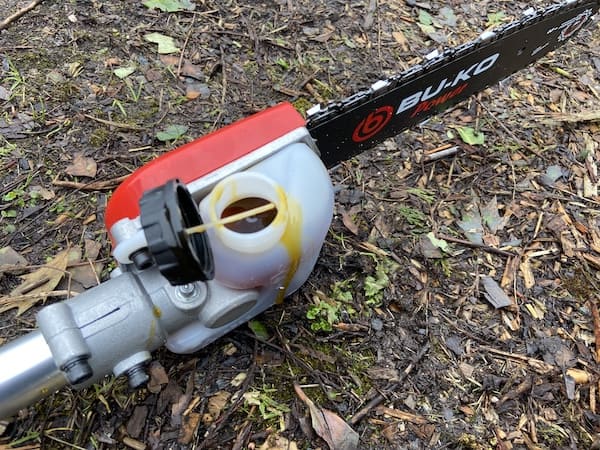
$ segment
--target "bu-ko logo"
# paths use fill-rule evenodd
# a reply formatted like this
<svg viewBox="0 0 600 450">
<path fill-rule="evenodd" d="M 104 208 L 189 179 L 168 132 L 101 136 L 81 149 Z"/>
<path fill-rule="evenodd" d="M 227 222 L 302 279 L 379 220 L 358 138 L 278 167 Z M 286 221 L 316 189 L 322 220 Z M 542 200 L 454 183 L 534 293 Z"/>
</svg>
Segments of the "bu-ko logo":
<svg viewBox="0 0 600 450">
<path fill-rule="evenodd" d="M 431 84 L 423 90 L 404 98 L 397 109 L 396 114 L 400 114 L 415 107 L 417 107 L 410 117 L 415 117 L 419 112 L 427 111 L 433 107 L 440 105 L 455 97 L 464 91 L 468 85 L 467 81 L 487 71 L 494 66 L 500 55 L 498 52 L 467 68 L 460 70 L 453 78 L 444 78 L 439 82 Z"/>
<path fill-rule="evenodd" d="M 374 136 L 386 126 L 393 116 L 393 108 L 390 106 L 383 106 L 368 114 L 366 118 L 361 121 L 355 129 L 352 136 L 352 140 L 357 143 L 365 141 Z"/>
</svg>

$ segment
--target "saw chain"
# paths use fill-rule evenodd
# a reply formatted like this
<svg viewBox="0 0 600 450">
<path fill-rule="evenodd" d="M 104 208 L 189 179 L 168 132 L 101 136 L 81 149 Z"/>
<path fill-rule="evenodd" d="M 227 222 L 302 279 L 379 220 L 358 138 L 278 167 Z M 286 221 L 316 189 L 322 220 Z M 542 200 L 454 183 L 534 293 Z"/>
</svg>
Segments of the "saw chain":
<svg viewBox="0 0 600 450">
<path fill-rule="evenodd" d="M 570 0 L 538 11 L 531 9 L 524 12 L 521 19 L 482 34 L 472 42 L 440 52 L 432 52 L 423 62 L 398 75 L 373 83 L 370 87 L 342 100 L 315 106 L 308 111 L 307 127 L 311 135 L 315 139 L 325 165 L 331 167 L 430 117 L 443 111 L 491 85 L 526 67 L 563 44 L 589 22 L 600 7 L 600 0 Z"/>
</svg>

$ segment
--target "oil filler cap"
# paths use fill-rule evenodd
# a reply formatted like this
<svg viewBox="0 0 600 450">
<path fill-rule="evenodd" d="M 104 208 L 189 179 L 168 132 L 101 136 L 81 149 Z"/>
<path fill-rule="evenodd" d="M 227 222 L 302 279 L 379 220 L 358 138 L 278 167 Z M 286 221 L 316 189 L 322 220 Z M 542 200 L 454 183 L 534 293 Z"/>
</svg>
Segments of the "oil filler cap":
<svg viewBox="0 0 600 450">
<path fill-rule="evenodd" d="M 144 193 L 139 202 L 140 210 L 140 220 L 148 245 L 148 249 L 161 274 L 173 285 L 182 285 L 198 281 L 204 281 L 214 278 L 214 262 L 206 233 L 186 234 L 186 228 L 201 225 L 202 221 L 195 202 L 186 186 L 176 179 Z"/>
</svg>

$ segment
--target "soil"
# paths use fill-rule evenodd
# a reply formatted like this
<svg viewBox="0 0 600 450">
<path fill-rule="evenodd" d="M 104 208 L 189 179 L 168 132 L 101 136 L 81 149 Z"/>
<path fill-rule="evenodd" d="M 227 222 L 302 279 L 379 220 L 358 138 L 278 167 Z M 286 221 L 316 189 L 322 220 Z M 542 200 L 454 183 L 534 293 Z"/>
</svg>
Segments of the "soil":
<svg viewBox="0 0 600 450">
<path fill-rule="evenodd" d="M 151 371 L 159 387 L 131 392 L 122 378 L 109 378 L 81 392 L 64 389 L 0 424 L 0 448 L 78 448 L 225 449 L 326 448 L 329 444 L 311 428 L 308 409 L 293 387 L 297 383 L 314 403 L 349 423 L 359 436 L 359 448 L 571 449 L 600 448 L 598 273 L 600 266 L 600 233 L 597 159 L 600 155 L 600 34 L 597 20 L 564 48 L 455 108 L 388 141 L 331 171 L 336 191 L 335 216 L 313 274 L 298 292 L 258 317 L 251 328 L 242 326 L 190 357 L 157 351 Z M 465 43 L 492 25 L 512 21 L 530 6 L 546 6 L 549 2 L 278 0 L 269 2 L 197 0 L 193 11 L 166 12 L 146 7 L 141 2 L 45 1 L 0 32 L 0 248 L 9 247 L 28 261 L 19 271 L 7 266 L 0 277 L 0 345 L 31 330 L 45 296 L 5 308 L 25 272 L 32 272 L 69 247 L 69 267 L 45 303 L 61 300 L 60 291 L 79 292 L 107 278 L 113 267 L 103 215 L 112 190 L 131 172 L 162 153 L 279 102 L 291 101 L 301 112 L 314 103 L 345 97 L 378 79 L 408 68 L 434 49 Z M 160 55 L 150 33 L 171 36 L 179 51 Z M 0 15 L 5 17 L 30 3 L 16 0 L 0 0 Z M 437 159 L 430 156 L 449 147 L 451 155 Z"/>
</svg>

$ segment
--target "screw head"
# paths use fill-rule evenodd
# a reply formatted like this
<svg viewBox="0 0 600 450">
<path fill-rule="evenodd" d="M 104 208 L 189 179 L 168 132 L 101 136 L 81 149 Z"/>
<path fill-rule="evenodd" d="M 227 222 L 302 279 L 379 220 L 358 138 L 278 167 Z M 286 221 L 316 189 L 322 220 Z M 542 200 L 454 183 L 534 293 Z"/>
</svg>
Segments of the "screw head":
<svg viewBox="0 0 600 450">
<path fill-rule="evenodd" d="M 182 297 L 187 298 L 194 296 L 197 292 L 195 284 L 191 283 L 181 285 L 177 287 L 177 291 Z"/>
</svg>

